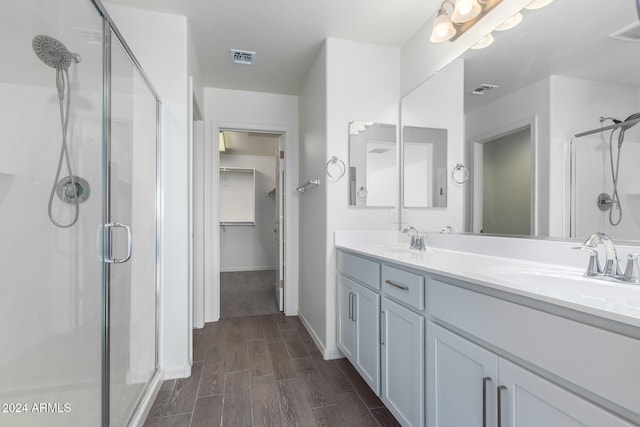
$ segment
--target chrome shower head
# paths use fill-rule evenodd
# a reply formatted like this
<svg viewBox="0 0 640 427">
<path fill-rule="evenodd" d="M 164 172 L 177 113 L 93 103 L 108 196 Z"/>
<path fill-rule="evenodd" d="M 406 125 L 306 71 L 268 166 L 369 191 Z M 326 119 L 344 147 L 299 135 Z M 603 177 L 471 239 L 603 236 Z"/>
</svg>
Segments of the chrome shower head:
<svg viewBox="0 0 640 427">
<path fill-rule="evenodd" d="M 640 119 L 640 113 L 634 113 L 625 119 L 624 122 L 627 122 L 633 120 Z M 623 125 L 621 126 L 623 130 L 629 129 L 637 124 L 637 122 L 629 125 Z"/>
<path fill-rule="evenodd" d="M 45 35 L 38 35 L 33 38 L 32 45 L 33 49 L 36 54 L 44 63 L 53 68 L 61 70 L 65 70 L 68 69 L 72 61 L 76 61 L 75 55 L 70 52 L 60 41 L 52 37 Z"/>
</svg>

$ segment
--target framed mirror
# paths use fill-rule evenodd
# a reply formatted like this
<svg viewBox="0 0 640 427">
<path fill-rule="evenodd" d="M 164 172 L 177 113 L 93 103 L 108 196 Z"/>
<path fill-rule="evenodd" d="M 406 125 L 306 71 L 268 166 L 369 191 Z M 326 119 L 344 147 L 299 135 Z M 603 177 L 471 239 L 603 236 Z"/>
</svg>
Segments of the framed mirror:
<svg viewBox="0 0 640 427">
<path fill-rule="evenodd" d="M 355 207 L 395 207 L 397 200 L 398 176 L 397 169 L 397 150 L 396 125 L 362 121 L 351 121 L 349 127 L 349 205 Z"/>
<path fill-rule="evenodd" d="M 403 208 L 420 208 L 447 207 L 447 129 L 410 126 L 402 126 L 402 154 L 403 161 L 402 165 L 403 177 Z"/>
</svg>

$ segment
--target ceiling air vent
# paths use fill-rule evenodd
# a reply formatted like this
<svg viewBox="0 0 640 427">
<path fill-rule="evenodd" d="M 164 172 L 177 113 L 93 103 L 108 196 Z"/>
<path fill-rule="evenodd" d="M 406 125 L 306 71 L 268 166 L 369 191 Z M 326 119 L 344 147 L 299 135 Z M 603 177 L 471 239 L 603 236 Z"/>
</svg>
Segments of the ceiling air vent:
<svg viewBox="0 0 640 427">
<path fill-rule="evenodd" d="M 253 65 L 254 59 L 256 52 L 239 50 L 237 49 L 231 49 L 231 58 L 233 63 L 247 65 Z"/>
<path fill-rule="evenodd" d="M 620 29 L 609 35 L 610 38 L 623 41 L 631 42 L 635 42 L 640 41 L 640 21 L 637 21 Z"/>
<path fill-rule="evenodd" d="M 481 84 L 473 90 L 472 91 L 471 93 L 477 95 L 483 95 L 488 92 L 498 87 L 497 85 L 487 84 Z"/>
</svg>

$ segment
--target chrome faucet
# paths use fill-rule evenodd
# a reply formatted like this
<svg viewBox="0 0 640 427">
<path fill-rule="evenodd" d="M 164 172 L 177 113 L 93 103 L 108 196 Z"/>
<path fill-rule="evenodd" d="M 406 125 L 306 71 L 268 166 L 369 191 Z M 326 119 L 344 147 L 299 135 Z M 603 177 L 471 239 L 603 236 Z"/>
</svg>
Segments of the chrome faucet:
<svg viewBox="0 0 640 427">
<path fill-rule="evenodd" d="M 402 230 L 403 233 L 407 233 L 410 231 L 414 231 L 416 234 L 411 236 L 411 240 L 410 249 L 422 250 L 426 250 L 425 237 L 420 235 L 418 231 L 414 226 L 408 226 Z"/>
<path fill-rule="evenodd" d="M 620 263 L 618 260 L 618 254 L 616 251 L 616 247 L 606 234 L 602 233 L 593 233 L 582 245 L 576 248 L 589 251 L 591 255 L 589 258 L 589 267 L 587 267 L 587 272 L 583 275 L 588 276 L 604 276 L 619 279 L 623 277 L 620 271 Z M 601 268 L 596 249 L 600 244 L 604 245 L 605 255 L 604 268 Z"/>
</svg>

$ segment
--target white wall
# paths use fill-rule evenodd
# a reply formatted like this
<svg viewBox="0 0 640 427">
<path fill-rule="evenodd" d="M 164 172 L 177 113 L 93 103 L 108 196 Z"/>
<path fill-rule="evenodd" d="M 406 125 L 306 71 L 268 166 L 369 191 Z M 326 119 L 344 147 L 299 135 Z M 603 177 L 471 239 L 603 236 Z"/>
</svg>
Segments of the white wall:
<svg viewBox="0 0 640 427">
<path fill-rule="evenodd" d="M 255 169 L 255 226 L 225 226 L 220 235 L 220 271 L 251 271 L 276 269 L 276 245 L 275 234 L 271 231 L 275 226 L 275 201 L 267 196 L 268 192 L 275 187 L 276 176 L 275 175 L 276 161 L 274 156 L 266 156 L 222 154 L 220 158 L 220 167 L 231 167 Z"/>
<path fill-rule="evenodd" d="M 326 251 L 327 197 L 326 187 L 328 183 L 323 162 L 327 152 L 327 101 L 326 97 L 327 83 L 327 71 L 326 44 L 324 44 L 301 88 L 299 102 L 300 146 L 298 182 L 303 183 L 310 178 L 318 176 L 321 180 L 321 186 L 302 193 L 299 198 L 300 214 L 300 226 L 298 232 L 300 247 L 300 292 L 299 315 L 303 322 L 309 327 L 313 337 L 323 349 L 325 345 L 327 296 L 325 292 L 327 276 L 326 265 L 327 255 Z M 344 156 L 343 161 L 348 162 Z"/>
<path fill-rule="evenodd" d="M 219 320 L 219 247 L 220 231 L 217 224 L 213 224 L 216 205 L 217 173 L 211 173 L 219 167 L 218 143 L 218 129 L 226 129 L 268 131 L 284 133 L 285 143 L 285 203 L 291 215 L 285 219 L 285 236 L 298 236 L 298 194 L 295 190 L 298 173 L 298 98 L 294 96 L 213 88 L 205 88 L 205 119 L 208 124 L 207 149 L 206 155 L 205 197 L 211 197 L 206 202 L 206 229 L 211 231 L 207 234 L 205 243 L 207 255 L 206 262 L 211 264 L 211 268 L 206 271 L 205 284 L 205 321 Z M 298 243 L 296 237 L 287 239 L 285 259 L 285 278 L 288 279 L 285 285 L 285 314 L 294 315 L 298 313 Z"/>
<path fill-rule="evenodd" d="M 335 230 L 350 229 L 370 229 L 393 230 L 399 226 L 390 221 L 391 213 L 389 208 L 350 208 L 348 204 L 349 179 L 347 174 L 339 180 L 332 181 L 326 176 L 325 163 L 334 155 L 346 162 L 348 158 L 349 121 L 362 120 L 394 124 L 398 123 L 398 103 L 400 95 L 400 49 L 339 40 L 330 38 L 326 40 L 325 45 L 305 82 L 301 93 L 301 129 L 302 141 L 300 181 L 305 182 L 311 178 L 320 178 L 322 186 L 301 194 L 303 213 L 314 209 L 309 218 L 303 214 L 301 272 L 301 315 L 310 328 L 324 351 L 325 357 L 335 357 L 339 355 L 336 345 L 336 279 L 335 250 L 333 244 Z M 325 308 L 316 298 L 324 292 Z M 323 109 L 326 113 L 326 124 L 323 128 Z M 322 237 L 322 223 L 327 227 Z"/>
<path fill-rule="evenodd" d="M 106 4 L 107 9 L 162 99 L 161 158 L 162 213 L 161 234 L 161 257 L 162 315 L 161 364 L 165 372 L 165 378 L 185 377 L 190 375 L 190 331 L 189 255 L 188 164 L 188 77 L 189 70 L 187 21 L 185 17 L 115 5 Z"/>
<path fill-rule="evenodd" d="M 458 231 L 463 230 L 463 212 L 464 208 L 463 191 L 464 186 L 454 182 L 450 175 L 456 163 L 465 163 L 463 158 L 464 128 L 463 94 L 464 84 L 464 62 L 460 59 L 451 63 L 442 71 L 425 82 L 418 88 L 402 99 L 402 125 L 434 128 L 447 129 L 447 208 L 406 208 L 402 210 L 402 225 L 411 225 L 422 231 L 438 231 L 445 226 L 451 226 Z"/>
</svg>

